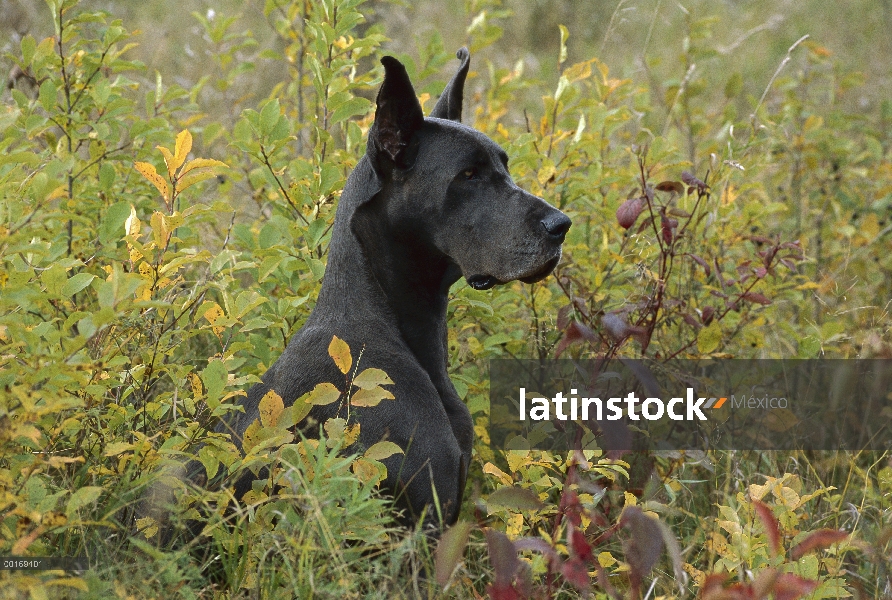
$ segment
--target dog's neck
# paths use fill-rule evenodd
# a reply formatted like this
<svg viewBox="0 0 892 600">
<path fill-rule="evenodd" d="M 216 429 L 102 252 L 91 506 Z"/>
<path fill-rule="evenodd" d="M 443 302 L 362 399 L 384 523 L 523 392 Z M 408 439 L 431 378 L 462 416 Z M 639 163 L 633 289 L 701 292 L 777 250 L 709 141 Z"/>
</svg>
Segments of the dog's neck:
<svg viewBox="0 0 892 600">
<path fill-rule="evenodd" d="M 398 333 L 441 392 L 452 388 L 447 375 L 447 336 L 446 319 L 449 287 L 462 276 L 457 266 L 423 240 L 395 229 L 375 211 L 381 209 L 373 203 L 350 207 L 355 199 L 348 195 L 349 183 L 340 202 L 349 204 L 339 206 L 329 252 L 328 266 L 316 310 L 324 314 L 313 316 L 335 320 L 347 325 L 368 326 L 369 343 L 374 343 L 375 330 L 392 324 L 398 329 Z"/>
</svg>

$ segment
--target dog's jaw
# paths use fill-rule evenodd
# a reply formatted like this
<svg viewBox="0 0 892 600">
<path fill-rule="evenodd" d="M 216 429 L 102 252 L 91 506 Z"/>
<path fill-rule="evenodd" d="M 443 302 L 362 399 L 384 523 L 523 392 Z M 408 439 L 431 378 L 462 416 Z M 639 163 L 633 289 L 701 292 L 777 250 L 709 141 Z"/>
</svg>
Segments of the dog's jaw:
<svg viewBox="0 0 892 600">
<path fill-rule="evenodd" d="M 541 267 L 535 268 L 530 274 L 520 274 L 510 277 L 503 281 L 496 277 L 491 275 L 479 274 L 468 276 L 466 279 L 469 285 L 476 290 L 487 290 L 497 285 L 501 285 L 512 281 L 519 280 L 524 283 L 531 284 L 542 280 L 552 273 L 559 263 L 561 256 L 560 248 L 557 255 L 549 259 Z"/>
</svg>

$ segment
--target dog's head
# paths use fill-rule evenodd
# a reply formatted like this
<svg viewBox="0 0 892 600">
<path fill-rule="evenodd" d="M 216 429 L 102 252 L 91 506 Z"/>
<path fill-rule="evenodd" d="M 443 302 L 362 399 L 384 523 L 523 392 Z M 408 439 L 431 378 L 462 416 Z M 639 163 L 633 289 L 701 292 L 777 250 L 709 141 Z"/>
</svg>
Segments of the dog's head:
<svg viewBox="0 0 892 600">
<path fill-rule="evenodd" d="M 413 243 L 425 245 L 449 258 L 474 289 L 485 289 L 514 280 L 530 283 L 544 279 L 560 261 L 562 242 L 572 222 L 567 216 L 541 199 L 519 188 L 509 174 L 507 153 L 487 136 L 460 123 L 463 88 L 469 65 L 469 52 L 463 48 L 458 54 L 462 64 L 428 118 L 424 116 L 404 66 L 392 57 L 384 57 L 385 79 L 378 95 L 375 121 L 369 135 L 368 156 L 380 180 L 388 206 L 381 207 L 393 230 L 415 236 Z"/>
</svg>

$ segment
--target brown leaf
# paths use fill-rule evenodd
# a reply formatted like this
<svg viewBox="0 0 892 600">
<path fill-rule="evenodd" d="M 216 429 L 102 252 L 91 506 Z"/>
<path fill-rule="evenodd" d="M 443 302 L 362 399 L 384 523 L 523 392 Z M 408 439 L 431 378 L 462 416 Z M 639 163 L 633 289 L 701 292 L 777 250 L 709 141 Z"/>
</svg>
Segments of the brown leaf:
<svg viewBox="0 0 892 600">
<path fill-rule="evenodd" d="M 715 312 L 715 308 L 711 306 L 707 306 L 702 309 L 701 315 L 701 319 L 704 325 L 708 325 L 712 322 Z"/>
<path fill-rule="evenodd" d="M 641 197 L 627 199 L 617 210 L 616 217 L 619 225 L 625 229 L 632 227 L 637 220 L 639 216 L 646 206 L 645 199 Z"/>
<path fill-rule="evenodd" d="M 675 181 L 664 181 L 656 185 L 655 189 L 659 191 L 671 192 L 675 192 L 679 194 L 684 194 L 685 188 L 683 184 L 679 182 Z"/>
<path fill-rule="evenodd" d="M 817 549 L 822 549 L 830 546 L 831 544 L 840 542 L 848 538 L 849 534 L 843 530 L 825 529 L 821 529 L 810 534 L 799 543 L 791 552 L 791 556 L 794 561 L 797 560 L 810 551 Z"/>
</svg>

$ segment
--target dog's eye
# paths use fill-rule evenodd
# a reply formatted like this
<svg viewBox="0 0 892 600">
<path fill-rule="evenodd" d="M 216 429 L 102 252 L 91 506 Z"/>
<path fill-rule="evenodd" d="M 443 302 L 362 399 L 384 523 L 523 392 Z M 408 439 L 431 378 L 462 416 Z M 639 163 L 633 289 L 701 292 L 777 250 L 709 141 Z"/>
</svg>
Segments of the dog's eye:
<svg viewBox="0 0 892 600">
<path fill-rule="evenodd" d="M 472 180 L 478 178 L 478 172 L 476 168 L 471 168 L 464 171 L 463 175 L 466 180 Z"/>
</svg>

